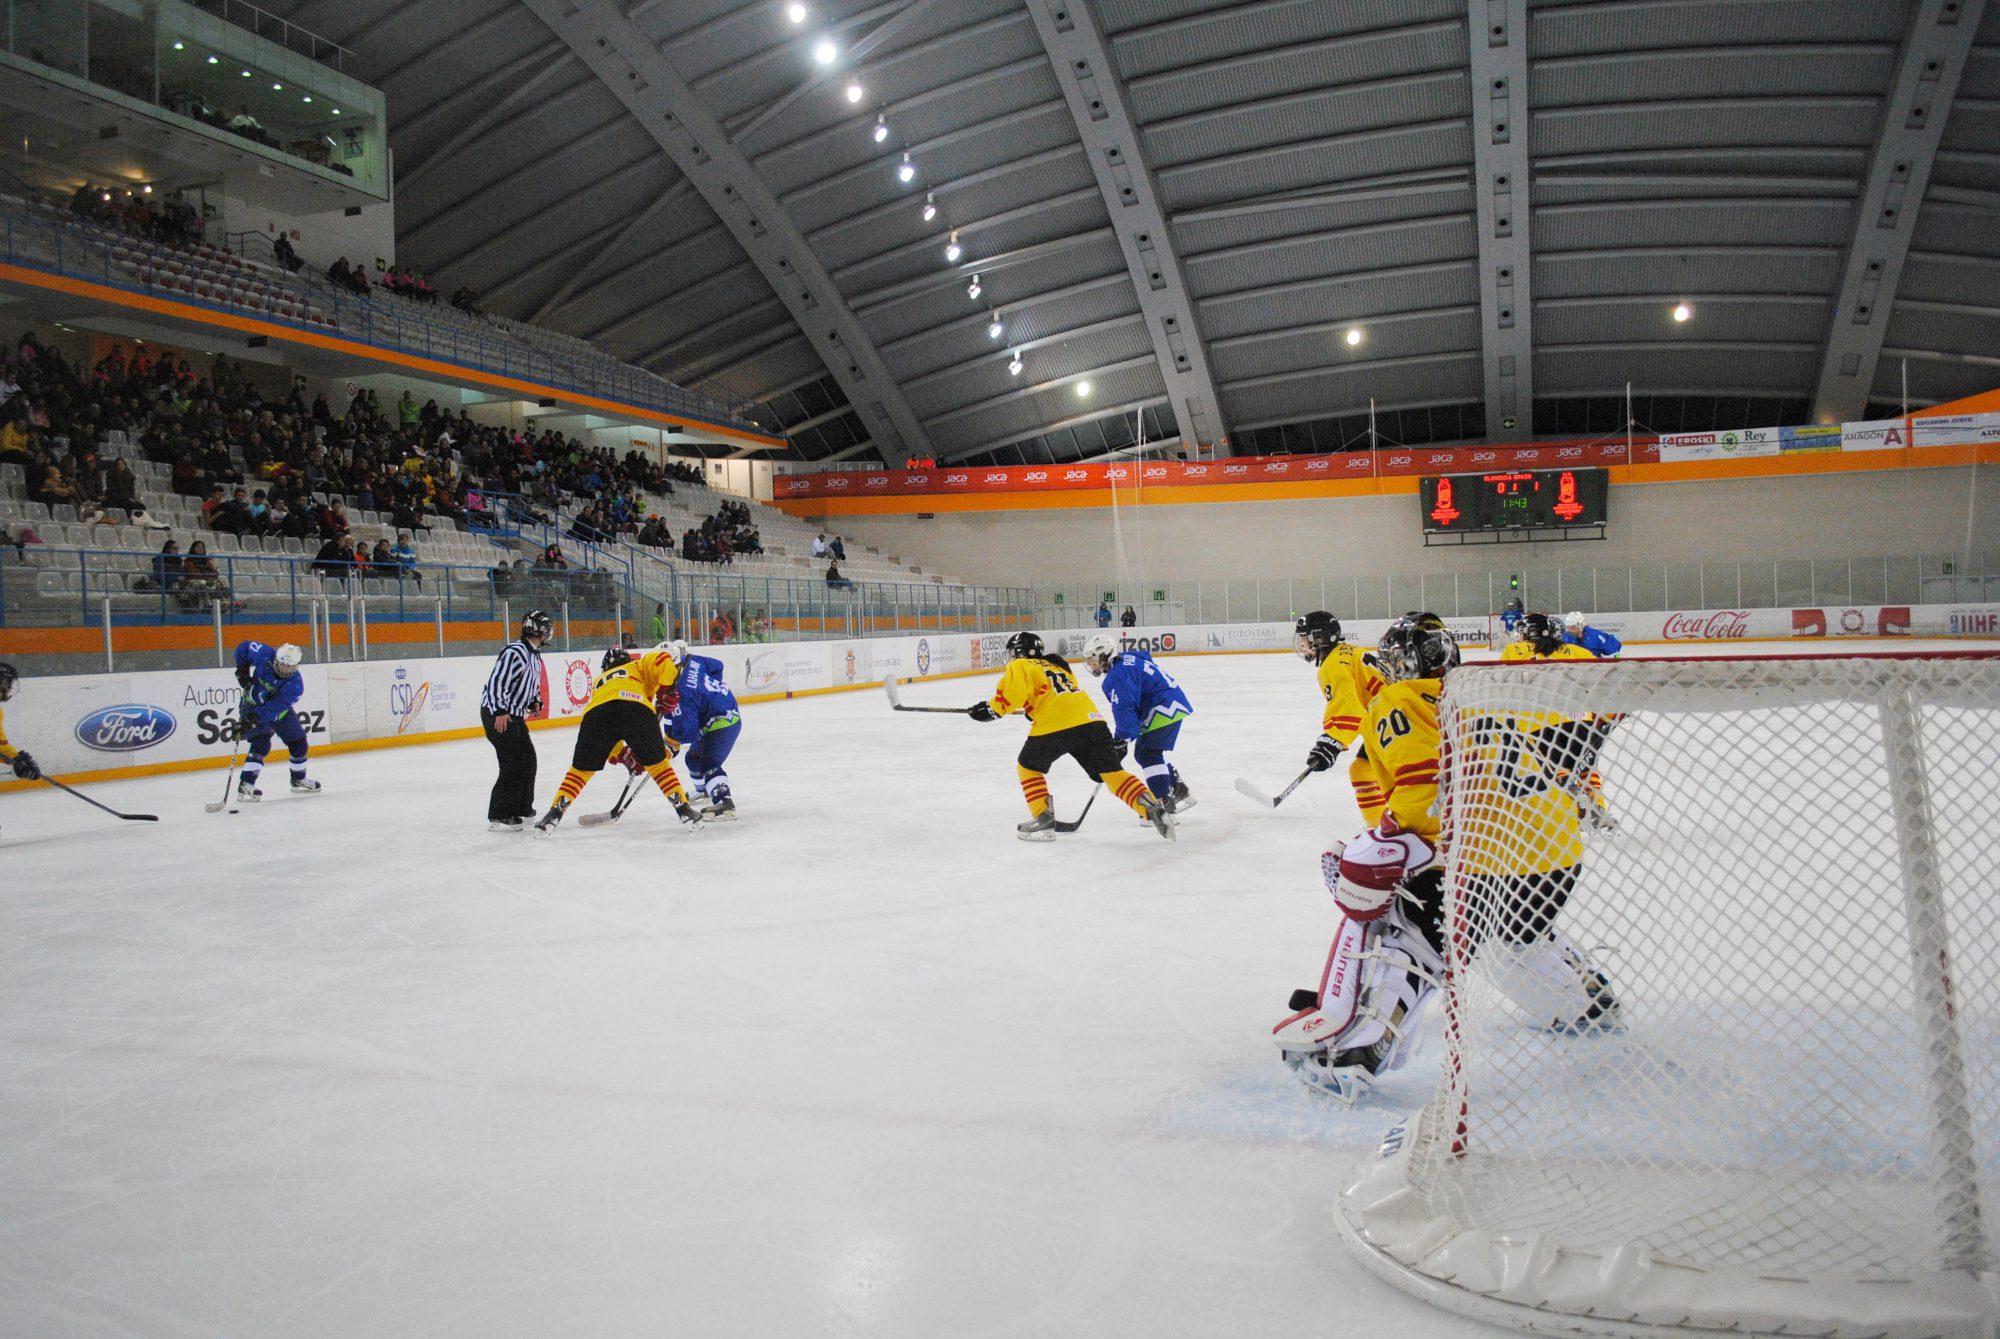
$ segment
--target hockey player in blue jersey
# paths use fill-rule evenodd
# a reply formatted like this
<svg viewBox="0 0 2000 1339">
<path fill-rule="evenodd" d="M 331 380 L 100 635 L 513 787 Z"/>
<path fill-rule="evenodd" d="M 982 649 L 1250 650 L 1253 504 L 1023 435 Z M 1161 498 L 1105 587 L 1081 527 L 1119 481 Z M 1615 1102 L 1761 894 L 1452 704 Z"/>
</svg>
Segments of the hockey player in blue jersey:
<svg viewBox="0 0 2000 1339">
<path fill-rule="evenodd" d="M 735 807 L 724 765 L 741 731 L 739 704 L 724 679 L 724 666 L 719 660 L 690 653 L 685 641 L 674 640 L 665 647 L 680 670 L 672 701 L 655 704 L 662 707 L 662 726 L 670 755 L 687 748 L 686 766 L 693 791 L 706 798 L 705 820 L 733 820 Z"/>
<path fill-rule="evenodd" d="M 248 740 L 247 753 L 239 774 L 238 800 L 253 803 L 263 798 L 257 785 L 274 733 L 288 746 L 291 790 L 299 794 L 318 793 L 321 783 L 307 777 L 308 738 L 305 724 L 296 708 L 304 688 L 300 671 L 301 649 L 289 643 L 275 647 L 253 640 L 240 642 L 235 651 L 236 677 L 239 687 L 239 738 Z"/>
<path fill-rule="evenodd" d="M 1582 611 L 1572 611 L 1564 617 L 1564 631 L 1567 642 L 1581 646 L 1600 659 L 1616 657 L 1622 650 L 1622 641 L 1612 634 L 1588 625 Z"/>
<path fill-rule="evenodd" d="M 1169 813 L 1182 813 L 1196 804 L 1192 794 L 1167 756 L 1176 745 L 1180 726 L 1193 709 L 1183 689 L 1145 650 L 1120 651 L 1108 635 L 1094 635 L 1085 642 L 1084 660 L 1093 675 L 1101 678 L 1103 695 L 1112 709 L 1114 739 L 1132 744 L 1134 761 L 1150 790 L 1166 804 Z"/>
</svg>

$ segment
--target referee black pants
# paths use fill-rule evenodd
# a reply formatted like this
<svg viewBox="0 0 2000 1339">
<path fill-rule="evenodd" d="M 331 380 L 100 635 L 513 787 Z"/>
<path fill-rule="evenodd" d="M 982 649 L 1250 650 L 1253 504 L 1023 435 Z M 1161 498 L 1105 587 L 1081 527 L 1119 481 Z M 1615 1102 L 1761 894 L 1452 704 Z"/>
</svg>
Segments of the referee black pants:
<svg viewBox="0 0 2000 1339">
<path fill-rule="evenodd" d="M 537 771 L 537 756 L 525 719 L 512 715 L 506 732 L 497 731 L 494 726 L 495 714 L 482 706 L 481 718 L 485 736 L 496 752 L 499 772 L 490 794 L 488 814 L 489 821 L 535 818 L 534 789 Z"/>
</svg>

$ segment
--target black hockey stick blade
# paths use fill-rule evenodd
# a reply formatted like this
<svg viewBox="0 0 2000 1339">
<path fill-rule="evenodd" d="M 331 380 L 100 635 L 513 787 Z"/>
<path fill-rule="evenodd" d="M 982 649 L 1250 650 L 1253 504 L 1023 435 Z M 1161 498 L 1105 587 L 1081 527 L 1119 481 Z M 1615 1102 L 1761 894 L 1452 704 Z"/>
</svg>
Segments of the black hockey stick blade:
<svg viewBox="0 0 2000 1339">
<path fill-rule="evenodd" d="M 1066 834 L 1075 832 L 1080 829 L 1102 787 L 1101 783 L 1091 793 L 1076 820 L 1068 821 L 1056 820 L 1054 824 L 1055 831 Z"/>
<path fill-rule="evenodd" d="M 636 797 L 638 790 L 637 783 L 643 774 L 629 774 L 623 791 L 611 809 L 604 813 L 581 816 L 577 821 L 579 827 L 593 827 L 615 823 L 622 815 Z"/>
<path fill-rule="evenodd" d="M 1312 773 L 1310 768 L 1300 774 L 1275 797 L 1269 795 L 1246 779 L 1240 778 L 1235 781 L 1235 788 L 1242 794 L 1267 808 L 1274 809 L 1283 803 Z"/>
<path fill-rule="evenodd" d="M 967 711 L 962 708 L 911 706 L 903 704 L 897 690 L 897 680 L 892 676 L 884 679 L 884 690 L 892 709 L 903 712 L 938 714 L 968 715 Z"/>
<path fill-rule="evenodd" d="M 158 816 L 151 814 L 125 813 L 114 809 L 51 777 L 44 775 L 40 779 L 55 787 L 84 801 L 116 818 L 127 821 L 139 821 L 158 822 Z"/>
</svg>

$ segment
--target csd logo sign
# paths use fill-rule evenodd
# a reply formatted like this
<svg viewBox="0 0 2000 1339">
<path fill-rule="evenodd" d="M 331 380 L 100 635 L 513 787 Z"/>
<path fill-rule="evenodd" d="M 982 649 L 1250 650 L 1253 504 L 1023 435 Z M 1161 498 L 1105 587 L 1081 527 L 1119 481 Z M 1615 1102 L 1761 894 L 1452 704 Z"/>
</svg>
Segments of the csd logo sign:
<svg viewBox="0 0 2000 1339">
<path fill-rule="evenodd" d="M 161 708 L 143 704 L 125 704 L 103 708 L 84 717 L 76 726 L 75 737 L 89 749 L 108 752 L 132 752 L 153 746 L 172 736 L 176 729 L 176 721 L 173 715 Z"/>
<path fill-rule="evenodd" d="M 927 639 L 918 639 L 915 651 L 915 662 L 917 673 L 924 676 L 930 672 L 932 661 L 932 654 Z"/>
</svg>

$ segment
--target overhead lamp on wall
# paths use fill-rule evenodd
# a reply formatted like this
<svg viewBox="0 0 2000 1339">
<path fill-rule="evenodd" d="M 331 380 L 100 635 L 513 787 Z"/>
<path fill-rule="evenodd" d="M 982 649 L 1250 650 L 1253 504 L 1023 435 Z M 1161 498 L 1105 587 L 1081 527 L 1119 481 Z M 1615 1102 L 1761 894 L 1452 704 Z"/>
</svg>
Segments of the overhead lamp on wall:
<svg viewBox="0 0 2000 1339">
<path fill-rule="evenodd" d="M 1092 384 L 1088 379 L 1078 381 L 1074 386 L 1074 393 L 1079 399 L 1089 398 L 1093 389 Z"/>
<path fill-rule="evenodd" d="M 1018 377 L 1023 369 L 1023 363 L 1017 351 L 1012 351 L 1010 361 L 1007 366 L 1010 376 Z"/>
<path fill-rule="evenodd" d="M 865 89 L 857 82 L 851 82 L 845 87 L 844 94 L 849 104 L 858 104 L 865 95 Z"/>
<path fill-rule="evenodd" d="M 1684 323 L 1690 320 L 1693 314 L 1693 306 L 1687 302 L 1683 301 L 1678 303 L 1672 308 L 1671 315 L 1673 320 L 1677 323 Z"/>
<path fill-rule="evenodd" d="M 1344 337 L 1345 343 L 1350 347 L 1357 347 L 1363 342 L 1365 337 L 1362 328 L 1358 326 L 1352 326 L 1346 330 Z"/>
<path fill-rule="evenodd" d="M 934 192 L 927 192 L 922 212 L 922 218 L 925 223 L 933 222 L 937 215 L 937 210 L 934 199 Z"/>
<path fill-rule="evenodd" d="M 947 246 L 944 252 L 945 258 L 948 262 L 955 263 L 962 257 L 963 250 L 959 243 L 957 230 L 952 230 Z"/>
<path fill-rule="evenodd" d="M 790 22 L 795 25 L 801 25 L 806 21 L 809 12 L 805 4 L 795 1 L 787 5 L 785 12 Z"/>
<path fill-rule="evenodd" d="M 822 38 L 815 45 L 812 52 L 813 59 L 821 65 L 830 65 L 838 58 L 838 49 L 835 43 L 830 39 Z"/>
<path fill-rule="evenodd" d="M 975 273 L 968 287 L 968 298 L 973 301 L 977 301 L 983 291 L 979 275 Z"/>
<path fill-rule="evenodd" d="M 886 124 L 885 116 L 879 114 L 872 132 L 873 141 L 879 144 L 888 139 L 889 129 Z"/>
<path fill-rule="evenodd" d="M 998 341 L 1003 335 L 1006 329 L 996 311 L 992 316 L 987 329 L 988 338 Z"/>
<path fill-rule="evenodd" d="M 909 152 L 905 151 L 902 156 L 902 160 L 897 170 L 898 180 L 906 184 L 913 181 L 916 171 Z"/>
</svg>

